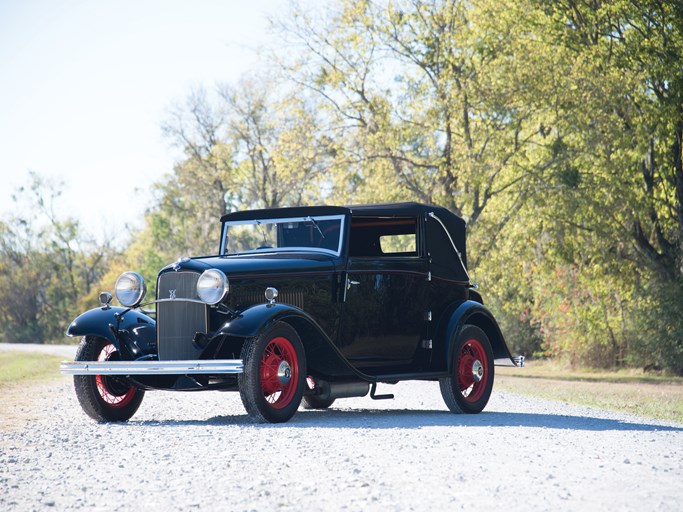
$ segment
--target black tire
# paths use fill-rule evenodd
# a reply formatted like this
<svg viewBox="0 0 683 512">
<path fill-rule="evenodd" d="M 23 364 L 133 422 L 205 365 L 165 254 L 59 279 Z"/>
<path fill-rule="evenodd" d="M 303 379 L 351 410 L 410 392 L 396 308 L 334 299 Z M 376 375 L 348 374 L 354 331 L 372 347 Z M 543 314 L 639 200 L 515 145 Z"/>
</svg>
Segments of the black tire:
<svg viewBox="0 0 683 512">
<path fill-rule="evenodd" d="M 136 388 L 126 378 L 115 376 L 87 375 L 74 375 L 74 384 L 76 395 L 84 412 L 89 416 L 99 422 L 120 422 L 129 420 L 138 409 L 144 397 L 144 390 Z M 108 340 L 93 336 L 86 336 L 82 340 L 77 350 L 75 361 L 119 360 L 119 354 L 114 345 Z"/>
<path fill-rule="evenodd" d="M 476 414 L 481 412 L 488 402 L 493 388 L 494 374 L 493 354 L 490 342 L 486 334 L 478 327 L 471 325 L 465 325 L 458 335 L 452 351 L 452 369 L 451 376 L 439 380 L 442 397 L 451 412 L 458 413 Z"/>
<path fill-rule="evenodd" d="M 304 349 L 297 332 L 289 325 L 278 321 L 257 337 L 246 341 L 241 352 L 245 371 L 238 375 L 238 385 L 242 402 L 248 414 L 254 421 L 275 423 L 286 422 L 295 414 L 302 399 L 306 376 L 306 365 Z"/>
</svg>

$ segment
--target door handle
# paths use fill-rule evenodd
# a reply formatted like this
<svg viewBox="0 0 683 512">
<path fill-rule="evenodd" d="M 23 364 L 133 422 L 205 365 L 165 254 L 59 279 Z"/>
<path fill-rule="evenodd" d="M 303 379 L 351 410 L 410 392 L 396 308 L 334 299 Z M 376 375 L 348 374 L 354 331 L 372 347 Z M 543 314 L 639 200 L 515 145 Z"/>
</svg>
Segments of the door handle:
<svg viewBox="0 0 683 512">
<path fill-rule="evenodd" d="M 349 290 L 350 289 L 352 285 L 358 285 L 361 283 L 358 281 L 354 281 L 347 277 L 347 290 Z"/>
</svg>

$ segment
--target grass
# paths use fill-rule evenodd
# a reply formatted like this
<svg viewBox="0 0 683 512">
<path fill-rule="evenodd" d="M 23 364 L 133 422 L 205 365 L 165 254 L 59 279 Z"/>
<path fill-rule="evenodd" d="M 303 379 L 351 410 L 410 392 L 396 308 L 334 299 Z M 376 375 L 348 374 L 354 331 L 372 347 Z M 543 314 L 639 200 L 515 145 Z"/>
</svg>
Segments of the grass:
<svg viewBox="0 0 683 512">
<path fill-rule="evenodd" d="M 62 357 L 43 354 L 7 351 L 9 352 L 0 352 L 0 388 L 5 388 L 13 385 L 21 381 L 38 381 L 56 378 L 60 375 L 59 370 L 59 362 L 65 358 Z"/>
<path fill-rule="evenodd" d="M 627 370 L 612 372 L 569 369 L 557 363 L 530 361 L 524 369 L 500 367 L 496 368 L 496 389 L 547 399 L 573 403 L 660 419 L 683 422 L 683 378 L 671 376 L 645 374 L 637 370 Z"/>
</svg>

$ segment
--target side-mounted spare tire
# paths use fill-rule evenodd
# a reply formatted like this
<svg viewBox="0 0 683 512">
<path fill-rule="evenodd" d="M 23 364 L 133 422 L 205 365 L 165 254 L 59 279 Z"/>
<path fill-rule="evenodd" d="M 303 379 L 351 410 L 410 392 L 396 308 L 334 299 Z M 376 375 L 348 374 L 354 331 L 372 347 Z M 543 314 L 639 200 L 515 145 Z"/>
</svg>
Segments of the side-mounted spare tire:
<svg viewBox="0 0 683 512">
<path fill-rule="evenodd" d="M 144 390 L 135 387 L 125 377 L 98 375 L 74 375 L 74 385 L 77 397 L 84 412 L 89 416 L 99 422 L 119 422 L 129 420 L 138 409 L 144 396 Z M 113 361 L 120 360 L 120 355 L 115 346 L 108 340 L 94 336 L 84 336 L 77 350 L 75 361 Z"/>
<path fill-rule="evenodd" d="M 475 414 L 481 412 L 485 407 L 489 400 L 492 390 L 494 378 L 494 364 L 492 348 L 488 337 L 484 331 L 475 325 L 465 325 L 459 333 L 452 348 L 451 357 L 451 376 L 439 380 L 442 397 L 449 409 L 455 413 L 464 413 Z"/>
<path fill-rule="evenodd" d="M 306 361 L 303 345 L 297 332 L 286 322 L 277 322 L 265 330 L 260 335 L 245 342 L 241 354 L 244 366 L 243 373 L 238 375 L 238 383 L 241 399 L 248 414 L 254 421 L 276 423 L 288 421 L 296 412 L 302 399 L 306 377 Z"/>
</svg>

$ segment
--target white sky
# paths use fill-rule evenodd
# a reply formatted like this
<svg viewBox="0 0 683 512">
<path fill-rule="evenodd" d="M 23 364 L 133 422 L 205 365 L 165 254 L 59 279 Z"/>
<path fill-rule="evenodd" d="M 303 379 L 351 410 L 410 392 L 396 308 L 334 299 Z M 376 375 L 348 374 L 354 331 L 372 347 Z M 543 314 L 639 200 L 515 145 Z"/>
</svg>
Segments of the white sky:
<svg viewBox="0 0 683 512">
<path fill-rule="evenodd" d="M 192 87 L 203 85 L 209 90 L 218 82 L 235 82 L 244 72 L 258 68 L 258 58 L 254 49 L 269 38 L 267 15 L 282 16 L 288 11 L 286 0 L 59 0 L 0 0 L 0 217 L 5 217 L 12 208 L 11 194 L 17 186 L 27 184 L 29 169 L 44 176 L 59 177 L 65 182 L 65 194 L 60 203 L 62 214 L 76 216 L 93 235 L 122 233 L 124 223 L 141 226 L 142 215 L 149 202 L 145 189 L 171 171 L 176 154 L 159 129 L 172 102 L 183 100 Z"/>
</svg>

